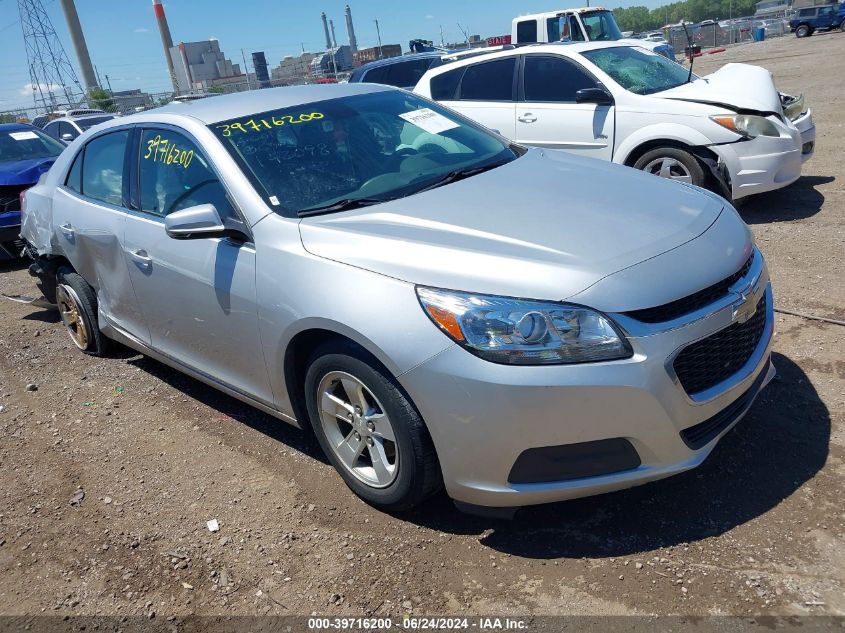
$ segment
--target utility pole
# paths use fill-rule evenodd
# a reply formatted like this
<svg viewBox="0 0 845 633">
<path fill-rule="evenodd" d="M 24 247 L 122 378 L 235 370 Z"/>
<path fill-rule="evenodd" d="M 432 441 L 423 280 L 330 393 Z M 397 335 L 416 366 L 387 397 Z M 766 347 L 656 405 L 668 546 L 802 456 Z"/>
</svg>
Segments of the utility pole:
<svg viewBox="0 0 845 633">
<path fill-rule="evenodd" d="M 248 90 L 252 90 L 251 83 L 249 76 L 249 71 L 245 55 L 243 47 L 241 49 L 243 62 L 244 64 L 244 69 L 247 81 Z"/>
<path fill-rule="evenodd" d="M 61 0 L 61 6 L 63 11 L 82 75 L 83 82 L 87 92 L 100 85 L 98 80 L 95 85 L 95 73 L 93 72 L 91 60 L 78 15 L 73 0 Z"/>
<path fill-rule="evenodd" d="M 461 23 L 456 23 L 459 29 L 464 36 L 467 47 L 470 47 L 470 44 L 468 36 L 468 31 L 463 28 L 460 24 Z"/>
<path fill-rule="evenodd" d="M 378 58 L 381 59 L 383 55 L 383 50 L 378 18 L 374 20 L 374 21 L 377 32 L 377 36 L 379 47 L 379 51 Z"/>
<path fill-rule="evenodd" d="M 106 84 L 108 87 L 109 92 L 112 96 L 113 94 L 113 92 L 108 75 L 104 75 L 106 80 Z"/>
</svg>

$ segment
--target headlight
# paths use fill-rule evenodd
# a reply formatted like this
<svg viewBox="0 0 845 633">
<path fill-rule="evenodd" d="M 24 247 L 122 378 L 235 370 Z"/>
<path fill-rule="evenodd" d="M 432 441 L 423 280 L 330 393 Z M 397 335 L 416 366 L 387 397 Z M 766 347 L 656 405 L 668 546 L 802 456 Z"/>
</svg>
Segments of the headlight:
<svg viewBox="0 0 845 633">
<path fill-rule="evenodd" d="M 719 115 L 709 117 L 716 123 L 728 129 L 748 138 L 754 138 L 760 136 L 779 137 L 780 133 L 776 126 L 770 121 L 764 117 L 752 115 L 735 114 L 733 115 Z"/>
<path fill-rule="evenodd" d="M 785 95 L 781 95 L 781 99 L 783 103 L 784 116 L 793 121 L 800 117 L 805 111 L 805 102 L 804 95 L 802 94 L 796 97 Z"/>
<path fill-rule="evenodd" d="M 562 303 L 542 302 L 418 287 L 417 293 L 422 306 L 428 315 L 449 337 L 472 353 L 491 362 L 515 365 L 567 364 L 615 360 L 632 357 L 632 351 L 626 340 L 618 332 L 609 319 L 600 313 L 584 307 Z"/>
</svg>

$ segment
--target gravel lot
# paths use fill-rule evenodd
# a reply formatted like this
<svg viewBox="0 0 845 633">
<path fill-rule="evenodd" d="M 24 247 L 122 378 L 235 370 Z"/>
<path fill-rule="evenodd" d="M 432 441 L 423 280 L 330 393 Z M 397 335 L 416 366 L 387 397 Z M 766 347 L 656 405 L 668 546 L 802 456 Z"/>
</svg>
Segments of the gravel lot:
<svg viewBox="0 0 845 633">
<path fill-rule="evenodd" d="M 607 496 L 522 510 L 511 523 L 463 516 L 442 495 L 412 514 L 398 518 L 381 514 L 355 499 L 305 435 L 157 363 L 128 352 L 110 359 L 90 359 L 72 349 L 55 313 L 3 300 L 0 304 L 0 604 L 0 614 L 89 614 L 167 616 L 226 614 L 511 614 L 845 614 L 845 450 L 845 327 L 778 315 L 774 358 L 779 374 L 738 428 L 728 435 L 701 469 L 672 479 Z M 778 307 L 845 320 L 845 172 L 842 104 L 845 69 L 845 35 L 837 33 L 798 40 L 790 36 L 697 59 L 696 69 L 709 72 L 730 61 L 757 63 L 771 69 L 782 91 L 805 92 L 818 126 L 818 148 L 802 179 L 787 190 L 752 199 L 742 210 L 770 264 Z M 32 294 L 35 288 L 24 267 L 0 271 L 0 293 Z M 205 521 L 217 518 L 221 530 L 211 534 Z"/>
</svg>

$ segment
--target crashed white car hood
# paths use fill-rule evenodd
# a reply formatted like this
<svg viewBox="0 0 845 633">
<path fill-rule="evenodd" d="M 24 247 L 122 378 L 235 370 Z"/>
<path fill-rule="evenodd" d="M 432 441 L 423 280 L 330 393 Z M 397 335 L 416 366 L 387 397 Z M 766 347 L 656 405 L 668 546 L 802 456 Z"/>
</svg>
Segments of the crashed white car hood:
<svg viewBox="0 0 845 633">
<path fill-rule="evenodd" d="M 725 106 L 736 109 L 780 114 L 782 110 L 781 100 L 769 71 L 758 66 L 730 63 L 719 70 L 692 82 L 650 96 L 659 98 L 683 100 Z"/>
</svg>

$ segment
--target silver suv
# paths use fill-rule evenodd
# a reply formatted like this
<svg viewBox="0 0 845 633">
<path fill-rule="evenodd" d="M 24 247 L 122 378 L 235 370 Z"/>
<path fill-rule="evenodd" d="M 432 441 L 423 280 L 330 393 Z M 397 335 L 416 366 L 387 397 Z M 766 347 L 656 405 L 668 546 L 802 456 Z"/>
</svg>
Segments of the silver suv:
<svg viewBox="0 0 845 633">
<path fill-rule="evenodd" d="M 88 354 L 106 355 L 110 341 L 123 343 L 289 423 L 311 430 L 349 487 L 370 503 L 389 511 L 411 508 L 442 486 L 461 505 L 510 507 L 578 497 L 633 486 L 693 468 L 702 462 L 771 378 L 772 298 L 767 268 L 745 224 L 725 200 L 697 188 L 557 151 L 525 149 L 424 98 L 384 86 L 351 84 L 271 89 L 170 106 L 109 122 L 75 140 L 41 182 L 25 194 L 23 235 L 37 255 L 33 268 L 47 297 L 56 302 L 73 344 Z"/>
</svg>

